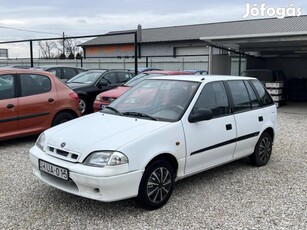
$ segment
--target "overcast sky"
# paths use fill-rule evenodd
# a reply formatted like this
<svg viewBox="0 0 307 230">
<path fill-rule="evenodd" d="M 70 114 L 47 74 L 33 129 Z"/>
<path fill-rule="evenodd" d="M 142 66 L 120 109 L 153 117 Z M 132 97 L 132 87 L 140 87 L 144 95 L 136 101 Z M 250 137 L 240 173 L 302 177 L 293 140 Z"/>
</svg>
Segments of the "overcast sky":
<svg viewBox="0 0 307 230">
<path fill-rule="evenodd" d="M 301 0 L 286 1 L 280 0 L 263 1 L 221 0 L 154 0 L 150 1 L 144 0 L 81 0 L 41 0 L 21 1 L 14 0 L 4 1 L 0 0 L 0 41 L 18 40 L 51 37 L 59 37 L 64 33 L 69 36 L 101 34 L 113 31 L 135 29 L 139 23 L 145 28 L 195 24 L 239 20 L 243 20 L 243 16 L 246 12 L 246 3 L 259 5 L 265 3 L 266 8 L 273 7 L 271 8 L 290 7 L 301 8 L 301 14 L 307 14 L 307 0 Z M 1 44 L 0 48 L 9 48 L 9 57 L 29 57 L 29 49 L 27 45 L 17 44 Z M 245 19 L 255 19 L 250 16 Z M 27 32 L 26 30 L 37 31 L 35 32 Z M 255 18 L 261 18 L 260 14 L 259 16 Z"/>
</svg>

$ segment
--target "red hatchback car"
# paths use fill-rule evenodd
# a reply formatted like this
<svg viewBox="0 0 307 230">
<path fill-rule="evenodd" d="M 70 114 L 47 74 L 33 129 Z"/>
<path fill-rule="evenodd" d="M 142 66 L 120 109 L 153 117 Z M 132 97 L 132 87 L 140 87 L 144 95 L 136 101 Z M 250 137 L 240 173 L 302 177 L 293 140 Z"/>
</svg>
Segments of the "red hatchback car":
<svg viewBox="0 0 307 230">
<path fill-rule="evenodd" d="M 155 76 L 172 75 L 190 75 L 193 73 L 186 71 L 166 71 L 163 70 L 159 71 L 147 71 L 137 75 L 123 85 L 101 93 L 97 95 L 93 105 L 94 112 L 96 112 L 101 109 L 105 106 L 109 105 L 109 104 L 123 94 L 132 87 L 143 80 L 147 79 L 147 78 Z"/>
<path fill-rule="evenodd" d="M 48 72 L 24 69 L 0 69 L 0 140 L 3 140 L 20 137 L 28 135 L 38 134 L 48 128 L 80 116 L 80 113 L 78 109 L 79 101 L 78 95 L 70 89 L 54 75 Z"/>
</svg>

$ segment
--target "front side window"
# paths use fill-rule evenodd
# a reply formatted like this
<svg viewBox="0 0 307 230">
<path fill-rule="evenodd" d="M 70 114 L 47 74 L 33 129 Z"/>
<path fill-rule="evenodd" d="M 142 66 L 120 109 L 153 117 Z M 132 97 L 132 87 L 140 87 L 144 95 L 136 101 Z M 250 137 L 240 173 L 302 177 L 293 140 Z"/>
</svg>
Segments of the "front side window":
<svg viewBox="0 0 307 230">
<path fill-rule="evenodd" d="M 0 78 L 0 100 L 5 99 L 9 99 L 14 97 L 14 79 L 13 75 L 1 75 Z"/>
<path fill-rule="evenodd" d="M 100 80 L 105 81 L 109 84 L 115 84 L 117 83 L 116 78 L 116 73 L 109 73 L 107 74 Z"/>
<path fill-rule="evenodd" d="M 132 77 L 132 75 L 130 73 L 120 72 L 118 74 L 118 83 L 124 83 L 131 79 Z"/>
<path fill-rule="evenodd" d="M 23 74 L 20 75 L 21 89 L 21 96 L 29 96 L 38 94 L 45 93 L 49 92 L 51 89 L 51 82 L 49 78 L 49 77 L 41 75 Z"/>
<path fill-rule="evenodd" d="M 229 81 L 227 82 L 230 89 L 230 93 L 231 93 L 234 105 L 234 112 L 238 112 L 247 110 L 251 109 L 251 105 L 247 89 L 244 83 L 244 81 L 239 80 L 235 80 L 233 81 Z"/>
<path fill-rule="evenodd" d="M 213 82 L 205 85 L 195 104 L 194 108 L 197 109 L 211 109 L 213 113 L 213 117 L 216 117 L 224 115 L 229 114 L 230 110 L 227 94 L 223 82 Z"/>
<path fill-rule="evenodd" d="M 50 72 L 59 78 L 61 78 L 61 69 L 59 68 L 52 68 L 46 71 Z"/>
</svg>

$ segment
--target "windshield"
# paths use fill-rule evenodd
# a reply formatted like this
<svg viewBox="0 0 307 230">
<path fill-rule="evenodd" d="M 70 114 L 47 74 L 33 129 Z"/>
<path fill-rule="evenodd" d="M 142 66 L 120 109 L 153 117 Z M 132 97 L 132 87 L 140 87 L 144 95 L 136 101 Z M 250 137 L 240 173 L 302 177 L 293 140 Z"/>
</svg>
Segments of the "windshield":
<svg viewBox="0 0 307 230">
<path fill-rule="evenodd" d="M 147 119 L 163 121 L 177 121 L 181 118 L 193 97 L 200 84 L 199 82 L 184 81 L 178 80 L 147 79 L 138 84 L 116 100 L 103 110 L 103 112 L 111 113 L 116 115 L 125 116 L 129 116 Z"/>
<path fill-rule="evenodd" d="M 79 74 L 67 81 L 67 83 L 76 83 L 91 84 L 97 81 L 98 79 L 105 71 L 87 71 Z"/>
<path fill-rule="evenodd" d="M 147 79 L 147 78 L 155 76 L 160 76 L 165 74 L 154 74 L 142 73 L 140 74 L 139 74 L 134 77 L 130 80 L 124 84 L 125 86 L 132 87 L 134 86 L 143 80 Z"/>
</svg>

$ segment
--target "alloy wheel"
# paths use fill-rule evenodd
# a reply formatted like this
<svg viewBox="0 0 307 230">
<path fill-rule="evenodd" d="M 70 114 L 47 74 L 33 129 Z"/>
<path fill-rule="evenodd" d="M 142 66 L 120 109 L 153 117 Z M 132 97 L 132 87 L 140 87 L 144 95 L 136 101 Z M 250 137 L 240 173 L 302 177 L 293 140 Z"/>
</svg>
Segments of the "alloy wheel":
<svg viewBox="0 0 307 230">
<path fill-rule="evenodd" d="M 147 195 L 150 201 L 154 203 L 159 203 L 163 201 L 171 191 L 172 180 L 170 172 L 164 167 L 157 167 L 151 174 L 148 180 L 147 185 Z"/>
</svg>

